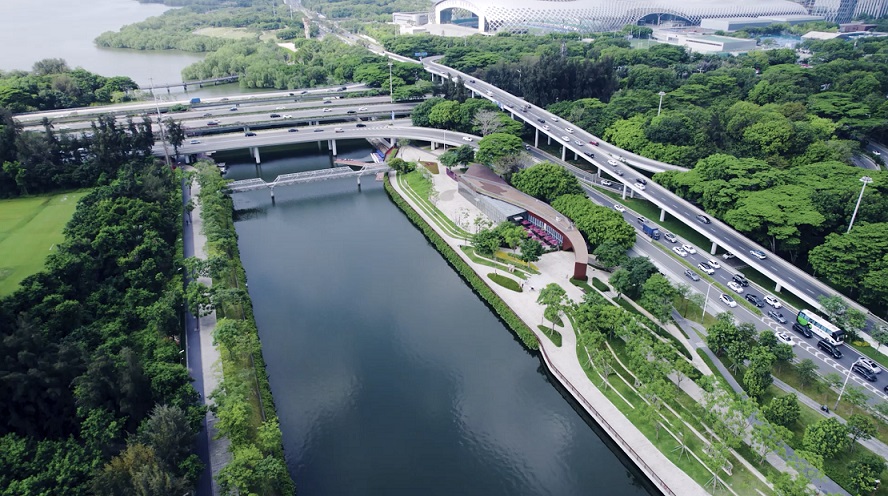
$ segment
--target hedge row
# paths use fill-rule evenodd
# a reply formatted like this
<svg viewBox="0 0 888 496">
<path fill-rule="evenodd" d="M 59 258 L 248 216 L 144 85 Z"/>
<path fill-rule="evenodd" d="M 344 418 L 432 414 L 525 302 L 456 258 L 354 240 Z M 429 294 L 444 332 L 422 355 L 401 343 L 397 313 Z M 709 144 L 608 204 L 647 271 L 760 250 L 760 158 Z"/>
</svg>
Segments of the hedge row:
<svg viewBox="0 0 888 496">
<path fill-rule="evenodd" d="M 412 223 L 417 226 L 427 239 L 442 255 L 445 259 L 515 334 L 528 349 L 539 350 L 539 343 L 535 334 L 514 312 L 472 269 L 420 215 L 396 192 L 389 182 L 388 176 L 385 176 L 384 187 L 390 198 L 405 214 Z"/>
</svg>

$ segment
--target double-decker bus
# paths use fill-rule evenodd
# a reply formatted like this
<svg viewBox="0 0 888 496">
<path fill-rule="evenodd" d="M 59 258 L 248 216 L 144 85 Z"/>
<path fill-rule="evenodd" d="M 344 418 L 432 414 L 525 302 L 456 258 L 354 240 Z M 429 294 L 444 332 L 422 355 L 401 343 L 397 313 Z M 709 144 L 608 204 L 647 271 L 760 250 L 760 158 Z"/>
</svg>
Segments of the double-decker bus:
<svg viewBox="0 0 888 496">
<path fill-rule="evenodd" d="M 845 332 L 838 327 L 822 317 L 809 310 L 800 310 L 797 316 L 796 321 L 801 325 L 808 327 L 814 335 L 827 341 L 836 346 L 844 344 Z"/>
</svg>

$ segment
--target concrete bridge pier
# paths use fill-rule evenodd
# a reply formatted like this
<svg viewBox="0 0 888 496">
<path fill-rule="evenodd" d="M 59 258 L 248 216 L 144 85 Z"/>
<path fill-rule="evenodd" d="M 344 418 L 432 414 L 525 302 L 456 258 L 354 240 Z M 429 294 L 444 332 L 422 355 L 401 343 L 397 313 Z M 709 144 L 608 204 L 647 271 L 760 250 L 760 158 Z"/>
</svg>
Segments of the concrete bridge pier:
<svg viewBox="0 0 888 496">
<path fill-rule="evenodd" d="M 566 152 L 567 150 L 565 145 L 562 145 L 562 149 L 561 160 L 564 161 L 566 160 Z"/>
<path fill-rule="evenodd" d="M 251 147 L 250 150 L 252 155 L 254 156 L 256 164 L 260 164 L 261 163 L 261 159 L 259 149 L 259 147 Z"/>
<path fill-rule="evenodd" d="M 361 192 L 361 175 L 359 174 L 355 177 L 357 177 L 357 183 L 358 191 Z"/>
<path fill-rule="evenodd" d="M 272 204 L 275 205 L 275 198 L 273 186 L 271 187 L 270 188 L 270 194 L 271 196 Z"/>
<path fill-rule="evenodd" d="M 622 195 L 622 199 L 625 200 L 628 187 L 624 182 L 623 186 Z"/>
<path fill-rule="evenodd" d="M 335 158 L 338 154 L 337 149 L 337 144 L 335 139 L 331 139 L 333 140 L 330 140 L 330 147 L 332 151 L 332 154 Z"/>
<path fill-rule="evenodd" d="M 535 134 L 534 143 L 534 147 L 538 148 L 539 146 L 539 129 L 537 128 L 535 128 Z"/>
<path fill-rule="evenodd" d="M 575 161 L 578 160 L 578 156 L 577 152 L 574 151 L 574 159 Z"/>
<path fill-rule="evenodd" d="M 551 145 L 551 136 L 549 135 L 547 135 L 547 145 Z"/>
<path fill-rule="evenodd" d="M 780 283 L 777 283 L 776 282 L 774 291 L 776 292 L 780 292 L 782 289 L 782 287 Z"/>
<path fill-rule="evenodd" d="M 716 242 L 712 242 L 711 248 L 710 250 L 710 254 L 715 255 L 718 245 L 717 246 Z"/>
<path fill-rule="evenodd" d="M 664 222 L 665 220 L 666 212 L 665 210 L 661 208 L 660 213 L 659 220 L 660 222 Z"/>
</svg>

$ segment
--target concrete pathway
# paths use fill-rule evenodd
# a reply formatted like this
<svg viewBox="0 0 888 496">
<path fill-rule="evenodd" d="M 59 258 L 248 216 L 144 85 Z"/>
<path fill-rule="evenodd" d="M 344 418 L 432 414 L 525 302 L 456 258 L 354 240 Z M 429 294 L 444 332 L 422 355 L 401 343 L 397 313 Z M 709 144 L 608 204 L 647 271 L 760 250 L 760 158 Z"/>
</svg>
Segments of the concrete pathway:
<svg viewBox="0 0 888 496">
<path fill-rule="evenodd" d="M 189 314 L 186 319 L 186 340 L 188 364 L 189 371 L 194 379 L 194 385 L 206 406 L 213 405 L 209 396 L 218 386 L 222 373 L 219 351 L 213 344 L 212 334 L 216 324 L 216 316 L 214 312 L 198 319 Z M 221 493 L 215 477 L 230 459 L 228 438 L 215 439 L 217 432 L 215 425 L 217 419 L 213 413 L 208 411 L 205 417 L 203 427 L 199 441 L 199 451 L 203 453 L 202 460 L 206 466 L 198 483 L 198 496 L 214 496 Z M 193 198 L 195 207 L 191 214 L 185 213 L 185 224 L 184 253 L 186 257 L 194 256 L 204 260 L 208 258 L 200 204 L 197 200 L 200 190 L 199 185 L 195 179 L 191 185 L 186 185 L 184 201 Z M 208 286 L 213 285 L 209 277 L 200 277 L 196 280 Z"/>
<path fill-rule="evenodd" d="M 706 495 L 705 489 L 679 469 L 654 446 L 589 380 L 576 355 L 576 337 L 572 329 L 562 333 L 563 345 L 557 348 L 536 326 L 543 320 L 543 308 L 536 303 L 539 289 L 550 283 L 555 283 L 561 286 L 573 301 L 582 300 L 582 291 L 567 280 L 573 272 L 574 257 L 570 252 L 555 252 L 545 255 L 536 264 L 542 274 L 532 276 L 525 284 L 525 288 L 533 287 L 536 291 L 513 292 L 495 284 L 489 285 L 535 333 L 541 345 L 541 354 L 548 367 L 563 385 L 651 480 L 664 494 L 691 495 Z M 432 176 L 434 185 L 439 194 L 437 206 L 449 219 L 459 218 L 460 209 L 468 209 L 474 218 L 478 210 L 456 191 L 456 183 L 443 172 Z M 465 256 L 459 246 L 465 244 L 463 240 L 448 236 L 436 228 L 448 244 L 481 276 L 491 272 L 492 268 L 474 263 Z M 427 151 L 404 147 L 399 155 L 406 160 L 436 160 L 437 156 Z M 432 227 L 437 226 L 398 186 L 397 181 L 392 180 L 396 190 Z"/>
</svg>

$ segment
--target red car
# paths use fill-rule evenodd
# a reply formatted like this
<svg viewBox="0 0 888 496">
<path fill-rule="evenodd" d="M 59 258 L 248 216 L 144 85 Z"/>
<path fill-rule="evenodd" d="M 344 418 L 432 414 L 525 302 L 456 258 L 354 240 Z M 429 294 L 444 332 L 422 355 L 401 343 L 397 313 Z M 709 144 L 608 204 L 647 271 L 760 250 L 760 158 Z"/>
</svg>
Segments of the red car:
<svg viewBox="0 0 888 496">
<path fill-rule="evenodd" d="M 595 146 L 599 146 L 599 142 L 592 140 L 588 142 L 590 143 L 588 144 Z"/>
</svg>

